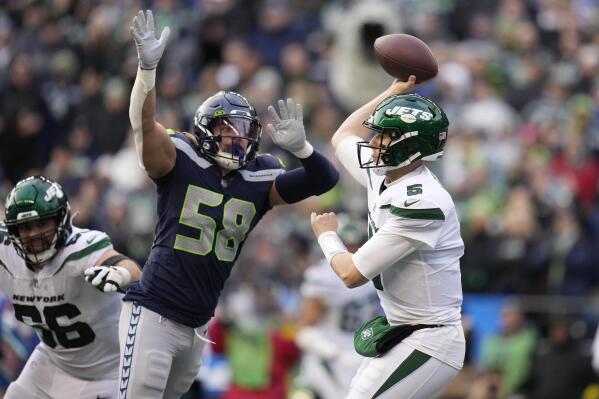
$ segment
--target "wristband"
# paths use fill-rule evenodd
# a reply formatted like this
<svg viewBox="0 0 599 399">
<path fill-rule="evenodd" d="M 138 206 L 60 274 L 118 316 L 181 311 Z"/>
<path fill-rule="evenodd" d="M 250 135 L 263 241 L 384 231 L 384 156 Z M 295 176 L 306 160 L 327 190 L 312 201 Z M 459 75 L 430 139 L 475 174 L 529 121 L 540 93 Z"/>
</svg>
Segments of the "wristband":
<svg viewBox="0 0 599 399">
<path fill-rule="evenodd" d="M 300 159 L 304 159 L 307 158 L 313 153 L 314 149 L 312 145 L 307 141 L 305 141 L 304 146 L 301 150 L 296 151 L 291 153 L 295 156 Z"/>
<path fill-rule="evenodd" d="M 318 242 L 326 258 L 328 263 L 331 264 L 332 259 L 336 254 L 343 253 L 347 253 L 348 251 L 346 247 L 343 243 L 338 235 L 335 231 L 328 231 L 319 235 Z"/>
</svg>

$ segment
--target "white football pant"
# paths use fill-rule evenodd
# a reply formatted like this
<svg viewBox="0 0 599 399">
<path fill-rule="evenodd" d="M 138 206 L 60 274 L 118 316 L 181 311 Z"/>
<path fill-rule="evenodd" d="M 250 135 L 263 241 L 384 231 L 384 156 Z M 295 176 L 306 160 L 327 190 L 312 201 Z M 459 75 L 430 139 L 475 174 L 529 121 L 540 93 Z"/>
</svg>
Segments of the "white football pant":
<svg viewBox="0 0 599 399">
<path fill-rule="evenodd" d="M 347 399 L 430 399 L 454 378 L 460 370 L 451 366 L 412 348 L 404 343 L 400 343 L 383 356 L 376 358 L 365 358 L 352 381 Z"/>
<path fill-rule="evenodd" d="M 116 399 L 118 395 L 118 382 L 115 371 L 114 378 L 90 381 L 76 378 L 57 367 L 48 356 L 45 349 L 38 345 L 32 353 L 17 380 L 10 384 L 3 399 L 36 399 L 40 398 L 61 399 L 68 398 L 91 399 Z"/>
</svg>

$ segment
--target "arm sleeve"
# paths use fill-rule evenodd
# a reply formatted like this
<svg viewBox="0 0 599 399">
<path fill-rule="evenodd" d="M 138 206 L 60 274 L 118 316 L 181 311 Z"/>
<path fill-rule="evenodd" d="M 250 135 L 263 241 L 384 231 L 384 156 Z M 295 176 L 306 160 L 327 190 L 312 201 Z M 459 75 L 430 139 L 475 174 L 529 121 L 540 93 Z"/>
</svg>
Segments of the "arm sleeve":
<svg viewBox="0 0 599 399">
<path fill-rule="evenodd" d="M 367 278 L 371 279 L 385 270 L 399 260 L 411 254 L 417 250 L 426 248 L 437 241 L 442 225 L 442 221 L 435 220 L 409 219 L 390 217 L 379 231 L 370 239 L 352 256 L 352 260 L 359 272 Z"/>
<path fill-rule="evenodd" d="M 357 147 L 356 143 L 363 140 L 357 136 L 348 136 L 341 141 L 337 146 L 336 155 L 342 165 L 354 179 L 363 186 L 367 188 L 367 178 L 366 171 L 360 167 L 357 152 Z"/>
<path fill-rule="evenodd" d="M 144 70 L 138 67 L 136 78 L 132 89 L 129 110 L 129 117 L 134 134 L 135 143 L 135 147 L 138 157 L 138 163 L 142 169 L 146 169 L 143 163 L 143 143 L 142 120 L 142 113 L 143 105 L 148 94 L 155 85 L 156 69 Z"/>
<path fill-rule="evenodd" d="M 278 176 L 275 181 L 275 186 L 277 191 L 283 200 L 287 203 L 294 203 L 302 200 L 314 195 L 320 195 L 325 193 L 333 188 L 339 180 L 339 173 L 332 163 L 323 155 L 319 151 L 315 150 L 308 158 L 300 159 L 302 167 L 291 170 Z"/>
</svg>

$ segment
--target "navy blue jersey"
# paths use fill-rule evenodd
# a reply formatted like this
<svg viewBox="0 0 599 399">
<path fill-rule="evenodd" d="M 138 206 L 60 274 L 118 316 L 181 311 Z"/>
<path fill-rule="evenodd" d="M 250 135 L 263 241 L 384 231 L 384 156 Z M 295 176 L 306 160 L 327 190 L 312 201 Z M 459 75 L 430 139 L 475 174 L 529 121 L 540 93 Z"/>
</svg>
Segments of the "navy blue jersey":
<svg viewBox="0 0 599 399">
<path fill-rule="evenodd" d="M 221 291 L 248 234 L 269 209 L 269 192 L 276 177 L 284 171 L 276 158 L 269 155 L 260 155 L 243 169 L 230 172 L 224 178 L 218 167 L 207 160 L 183 134 L 171 131 L 171 138 L 176 146 L 177 156 L 174 168 L 165 176 L 156 180 L 158 199 L 157 209 L 158 217 L 154 242 L 148 259 L 144 267 L 141 281 L 131 285 L 124 300 L 134 300 L 169 319 L 194 328 L 203 325 L 212 317 Z"/>
</svg>

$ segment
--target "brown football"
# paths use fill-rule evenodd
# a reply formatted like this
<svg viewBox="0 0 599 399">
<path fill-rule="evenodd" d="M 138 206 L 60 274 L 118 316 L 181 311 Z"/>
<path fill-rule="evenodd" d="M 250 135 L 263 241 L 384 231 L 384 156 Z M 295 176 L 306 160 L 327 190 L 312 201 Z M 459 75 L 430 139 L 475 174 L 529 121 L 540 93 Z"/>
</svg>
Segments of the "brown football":
<svg viewBox="0 0 599 399">
<path fill-rule="evenodd" d="M 410 75 L 415 75 L 417 83 L 426 81 L 436 76 L 438 72 L 438 66 L 435 58 L 429 46 L 417 37 L 406 34 L 389 34 L 376 39 L 374 43 L 374 50 L 376 58 L 386 72 L 390 75 L 402 81 L 407 80 Z"/>
</svg>

